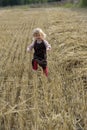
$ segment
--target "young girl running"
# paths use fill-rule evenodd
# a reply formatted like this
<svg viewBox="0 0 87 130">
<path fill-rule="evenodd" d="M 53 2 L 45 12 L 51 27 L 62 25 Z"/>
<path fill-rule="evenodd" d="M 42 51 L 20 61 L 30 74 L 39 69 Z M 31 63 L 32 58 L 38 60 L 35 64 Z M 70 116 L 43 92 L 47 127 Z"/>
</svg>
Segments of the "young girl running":
<svg viewBox="0 0 87 130">
<path fill-rule="evenodd" d="M 31 44 L 27 47 L 27 51 L 30 52 L 33 48 L 34 50 L 34 52 L 32 62 L 32 66 L 33 70 L 37 70 L 38 69 L 38 65 L 42 67 L 43 71 L 43 73 L 47 76 L 48 76 L 48 72 L 47 61 L 47 50 L 50 50 L 51 49 L 51 45 L 48 43 L 49 42 L 45 40 L 46 36 L 46 34 L 41 30 L 43 29 L 37 28 L 33 30 L 33 40 L 32 44 Z"/>
</svg>

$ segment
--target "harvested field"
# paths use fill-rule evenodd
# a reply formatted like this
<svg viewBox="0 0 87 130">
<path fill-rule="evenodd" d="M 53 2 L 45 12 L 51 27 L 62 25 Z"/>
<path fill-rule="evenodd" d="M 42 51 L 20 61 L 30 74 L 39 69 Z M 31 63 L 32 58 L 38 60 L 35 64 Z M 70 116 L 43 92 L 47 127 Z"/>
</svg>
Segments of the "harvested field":
<svg viewBox="0 0 87 130">
<path fill-rule="evenodd" d="M 27 9 L 16 8 L 12 9 L 4 9 L 0 10 L 0 130 L 87 130 L 87 9 L 79 9 L 75 10 L 60 8 L 35 8 Z M 32 72 L 31 60 L 32 58 L 32 52 L 31 54 L 26 51 L 27 46 L 32 42 L 32 30 L 37 27 L 41 27 L 47 34 L 47 39 L 52 46 L 52 50 L 48 54 L 49 77 L 47 79 L 43 74 L 40 67 L 36 73 Z"/>
</svg>

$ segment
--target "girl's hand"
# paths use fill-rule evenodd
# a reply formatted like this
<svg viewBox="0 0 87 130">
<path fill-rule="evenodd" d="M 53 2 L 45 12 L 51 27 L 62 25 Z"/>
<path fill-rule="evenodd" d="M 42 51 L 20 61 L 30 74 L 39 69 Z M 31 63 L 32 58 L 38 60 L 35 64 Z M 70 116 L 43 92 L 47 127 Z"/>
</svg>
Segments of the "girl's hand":
<svg viewBox="0 0 87 130">
<path fill-rule="evenodd" d="M 52 49 L 50 48 L 52 47 L 49 47 L 48 46 L 47 51 Z"/>
<path fill-rule="evenodd" d="M 30 48 L 27 48 L 27 52 L 30 52 L 31 51 Z"/>
</svg>

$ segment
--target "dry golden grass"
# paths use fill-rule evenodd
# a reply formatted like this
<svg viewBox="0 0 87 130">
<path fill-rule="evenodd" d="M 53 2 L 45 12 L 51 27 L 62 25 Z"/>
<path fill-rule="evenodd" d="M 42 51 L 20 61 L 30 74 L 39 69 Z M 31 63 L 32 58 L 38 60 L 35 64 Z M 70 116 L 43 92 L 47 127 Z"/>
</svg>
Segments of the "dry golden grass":
<svg viewBox="0 0 87 130">
<path fill-rule="evenodd" d="M 16 9 L 11 9 L 5 10 L 7 9 L 0 10 L 0 130 L 87 130 L 87 10 L 79 10 L 75 11 L 68 9 L 59 8 L 39 9 L 22 9 L 18 8 Z M 26 48 L 31 43 L 32 39 L 31 34 L 32 36 L 32 31 L 35 27 L 39 27 L 43 29 L 47 34 L 47 39 L 52 46 L 52 51 L 48 53 L 48 57 L 49 75 L 48 79 L 45 77 L 40 69 L 35 73 L 32 72 L 31 62 L 32 54 L 27 53 Z"/>
</svg>

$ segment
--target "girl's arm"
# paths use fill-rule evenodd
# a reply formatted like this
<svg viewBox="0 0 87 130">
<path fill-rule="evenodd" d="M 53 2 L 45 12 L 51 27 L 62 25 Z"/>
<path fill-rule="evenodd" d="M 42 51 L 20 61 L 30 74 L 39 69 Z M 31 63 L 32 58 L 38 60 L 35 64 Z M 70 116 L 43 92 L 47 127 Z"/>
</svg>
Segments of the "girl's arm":
<svg viewBox="0 0 87 130">
<path fill-rule="evenodd" d="M 44 42 L 46 46 L 46 50 L 51 50 L 51 45 L 47 42 L 49 41 L 44 40 Z"/>
<path fill-rule="evenodd" d="M 33 44 L 30 44 L 27 48 L 28 53 L 29 52 L 32 51 L 33 47 L 34 49 L 34 42 L 31 43 Z"/>
</svg>

